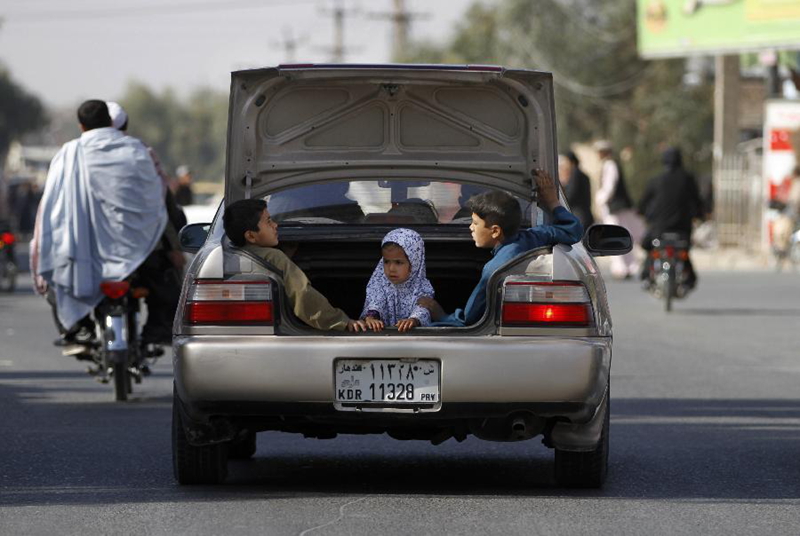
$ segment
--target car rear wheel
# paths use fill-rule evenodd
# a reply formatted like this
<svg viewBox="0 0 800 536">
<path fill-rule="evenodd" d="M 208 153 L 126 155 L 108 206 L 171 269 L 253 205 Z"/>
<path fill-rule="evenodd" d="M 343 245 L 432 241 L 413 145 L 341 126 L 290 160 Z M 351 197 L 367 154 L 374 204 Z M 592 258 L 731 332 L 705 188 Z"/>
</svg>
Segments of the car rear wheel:
<svg viewBox="0 0 800 536">
<path fill-rule="evenodd" d="M 560 487 L 577 488 L 598 488 L 602 486 L 606 478 L 608 465 L 610 410 L 610 391 L 605 398 L 605 415 L 600 439 L 595 449 L 590 451 L 576 452 L 555 449 L 555 480 Z"/>
<path fill-rule="evenodd" d="M 196 447 L 189 443 L 184 430 L 179 406 L 180 402 L 175 392 L 173 396 L 172 442 L 173 469 L 176 480 L 181 484 L 218 484 L 223 482 L 227 475 L 227 444 L 218 444 Z"/>
<path fill-rule="evenodd" d="M 239 441 L 231 443 L 228 449 L 228 455 L 229 459 L 249 459 L 254 455 L 257 449 L 256 433 L 248 433 L 248 435 L 243 439 Z"/>
</svg>

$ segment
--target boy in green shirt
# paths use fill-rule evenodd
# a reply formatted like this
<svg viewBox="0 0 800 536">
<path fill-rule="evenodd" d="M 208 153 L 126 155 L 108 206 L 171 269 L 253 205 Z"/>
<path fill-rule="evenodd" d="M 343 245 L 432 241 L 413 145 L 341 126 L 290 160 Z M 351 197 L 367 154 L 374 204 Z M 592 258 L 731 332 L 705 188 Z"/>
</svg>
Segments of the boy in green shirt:
<svg viewBox="0 0 800 536">
<path fill-rule="evenodd" d="M 350 319 L 344 311 L 333 307 L 325 297 L 312 287 L 309 280 L 302 270 L 287 257 L 285 253 L 275 247 L 278 243 L 278 223 L 271 219 L 265 200 L 253 199 L 245 199 L 233 203 L 224 210 L 223 225 L 227 236 L 234 245 L 264 259 L 281 272 L 284 285 L 284 290 L 295 315 L 311 327 L 322 330 L 331 330 L 366 331 L 366 326 L 363 321 Z"/>
</svg>

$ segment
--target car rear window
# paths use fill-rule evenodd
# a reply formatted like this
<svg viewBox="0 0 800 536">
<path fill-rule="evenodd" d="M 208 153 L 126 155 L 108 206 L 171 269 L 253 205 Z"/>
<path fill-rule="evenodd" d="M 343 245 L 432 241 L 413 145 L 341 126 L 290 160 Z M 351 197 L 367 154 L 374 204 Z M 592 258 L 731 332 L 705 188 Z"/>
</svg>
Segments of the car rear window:
<svg viewBox="0 0 800 536">
<path fill-rule="evenodd" d="M 465 206 L 468 198 L 489 189 L 469 184 L 439 181 L 376 180 L 342 181 L 307 185 L 280 191 L 266 197 L 271 217 L 281 223 L 293 222 L 300 223 L 390 224 L 470 224 L 472 214 Z M 523 214 L 523 227 L 530 226 L 530 201 L 519 199 Z"/>
</svg>

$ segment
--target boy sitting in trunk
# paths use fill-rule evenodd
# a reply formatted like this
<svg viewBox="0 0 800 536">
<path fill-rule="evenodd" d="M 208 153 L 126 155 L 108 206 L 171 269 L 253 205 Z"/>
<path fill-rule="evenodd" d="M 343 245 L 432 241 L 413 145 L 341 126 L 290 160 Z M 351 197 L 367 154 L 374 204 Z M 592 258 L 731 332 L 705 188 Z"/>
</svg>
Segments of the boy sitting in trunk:
<svg viewBox="0 0 800 536">
<path fill-rule="evenodd" d="M 245 199 L 233 203 L 224 210 L 223 223 L 226 234 L 233 244 L 265 260 L 272 265 L 283 278 L 284 289 L 294 314 L 309 326 L 322 330 L 367 331 L 364 322 L 350 319 L 345 312 L 332 306 L 325 297 L 312 287 L 304 272 L 281 251 L 275 247 L 278 243 L 278 224 L 271 219 L 265 200 Z"/>
<path fill-rule="evenodd" d="M 430 298 L 419 298 L 418 304 L 430 310 L 435 325 L 461 327 L 477 323 L 483 317 L 486 307 L 486 293 L 489 279 L 498 268 L 520 254 L 540 247 L 558 244 L 573 244 L 582 239 L 583 231 L 580 221 L 561 205 L 553 180 L 545 170 L 535 170 L 534 176 L 538 190 L 540 206 L 553 213 L 553 223 L 519 231 L 522 215 L 518 201 L 506 192 L 488 191 L 471 197 L 466 206 L 472 213 L 471 233 L 476 247 L 492 249 L 493 258 L 483 266 L 479 282 L 471 294 L 465 307 L 447 315 L 438 303 Z"/>
</svg>

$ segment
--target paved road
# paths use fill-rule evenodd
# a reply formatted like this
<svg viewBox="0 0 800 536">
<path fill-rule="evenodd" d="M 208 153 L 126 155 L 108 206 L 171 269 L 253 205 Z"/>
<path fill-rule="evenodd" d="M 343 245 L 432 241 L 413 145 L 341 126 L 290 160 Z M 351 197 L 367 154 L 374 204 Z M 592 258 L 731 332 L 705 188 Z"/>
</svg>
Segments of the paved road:
<svg viewBox="0 0 800 536">
<path fill-rule="evenodd" d="M 172 479 L 170 460 L 171 368 L 169 358 L 162 360 L 128 404 L 112 403 L 111 386 L 98 384 L 83 373 L 80 363 L 59 356 L 50 343 L 54 334 L 44 302 L 24 291 L 0 299 L 0 534 L 382 534 L 721 534 L 798 534 L 800 530 L 800 356 L 797 333 L 800 326 L 800 275 L 763 273 L 703 274 L 698 291 L 668 315 L 632 282 L 608 283 L 616 335 L 612 382 L 611 471 L 606 487 L 598 491 L 565 491 L 554 487 L 551 477 L 552 454 L 536 440 L 513 444 L 449 441 L 437 447 L 421 442 L 400 442 L 384 437 L 345 436 L 325 442 L 277 433 L 261 433 L 255 461 L 233 463 L 228 484 L 220 487 L 179 488 Z"/>
</svg>

